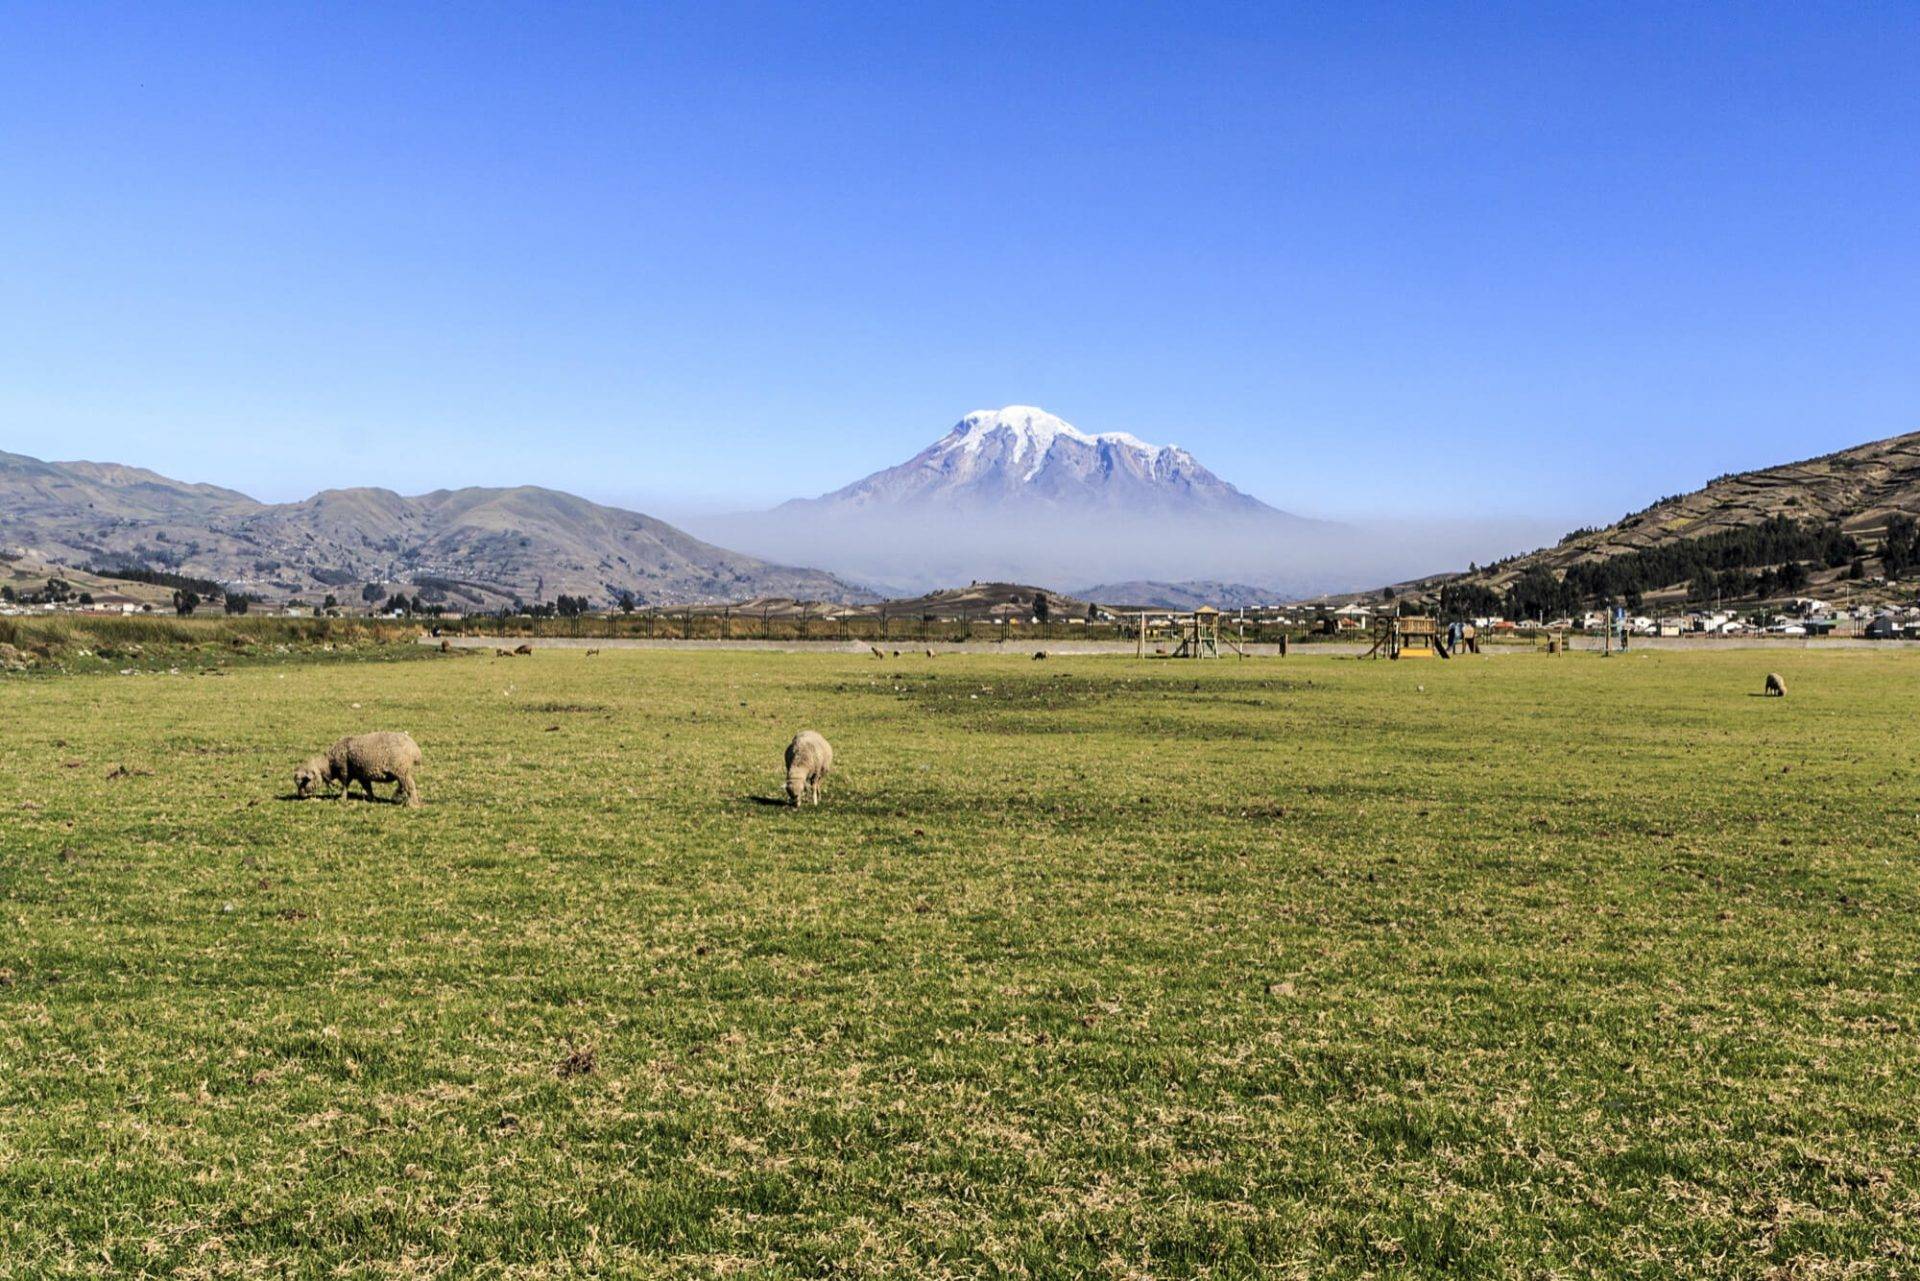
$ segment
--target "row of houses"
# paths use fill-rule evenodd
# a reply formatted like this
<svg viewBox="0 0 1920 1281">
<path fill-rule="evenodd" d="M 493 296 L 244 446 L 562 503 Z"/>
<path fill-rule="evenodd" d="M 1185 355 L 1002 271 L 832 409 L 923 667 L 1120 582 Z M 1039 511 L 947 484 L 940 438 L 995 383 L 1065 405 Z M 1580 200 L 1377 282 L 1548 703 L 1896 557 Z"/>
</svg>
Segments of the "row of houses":
<svg viewBox="0 0 1920 1281">
<path fill-rule="evenodd" d="M 1663 615 L 1634 615 L 1625 620 L 1626 631 L 1634 637 L 1835 636 L 1920 640 L 1920 606 L 1857 605 L 1843 608 L 1816 598 L 1797 598 L 1773 610 L 1742 612 L 1730 609 L 1699 609 Z M 1331 610 L 1269 609 L 1243 612 L 1248 621 L 1292 625 L 1317 625 L 1319 630 L 1332 633 L 1370 633 L 1376 620 L 1391 617 L 1399 611 L 1392 603 L 1376 606 L 1353 602 Z M 1603 632 L 1610 622 L 1606 611 L 1592 609 L 1580 615 L 1541 620 L 1509 619 L 1492 614 L 1470 620 L 1481 633 L 1492 635 L 1541 632 Z"/>
<path fill-rule="evenodd" d="M 34 616 L 52 614 L 72 614 L 102 616 L 121 616 L 150 611 L 152 606 L 133 598 L 116 593 L 94 593 L 86 599 L 57 602 L 0 602 L 0 616 Z"/>
<path fill-rule="evenodd" d="M 87 598 L 56 602 L 0 602 L 0 617 L 60 615 L 115 617 L 151 613 L 172 614 L 171 608 L 109 592 L 88 594 Z M 309 606 L 291 604 L 277 609 L 269 606 L 255 605 L 248 611 L 253 616 L 311 617 L 323 612 Z M 217 599 L 203 610 L 210 615 L 223 612 Z"/>
<path fill-rule="evenodd" d="M 1701 610 L 1657 617 L 1633 616 L 1624 621 L 1629 635 L 1643 637 L 1725 636 L 1768 636 L 1801 637 L 1838 636 L 1896 639 L 1920 635 L 1920 606 L 1858 606 L 1838 609 L 1820 600 L 1800 599 L 1777 612 L 1740 613 L 1729 609 Z M 1589 611 L 1578 618 L 1564 618 L 1538 623 L 1508 624 L 1499 619 L 1475 620 L 1491 630 L 1540 628 L 1598 633 L 1606 629 L 1609 621 L 1604 611 Z"/>
</svg>

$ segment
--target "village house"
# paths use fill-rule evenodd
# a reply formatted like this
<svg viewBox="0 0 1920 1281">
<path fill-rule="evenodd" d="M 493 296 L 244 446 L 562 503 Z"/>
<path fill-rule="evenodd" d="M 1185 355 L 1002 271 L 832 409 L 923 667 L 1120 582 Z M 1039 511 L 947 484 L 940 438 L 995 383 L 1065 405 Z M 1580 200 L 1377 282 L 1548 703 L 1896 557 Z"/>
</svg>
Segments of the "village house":
<svg viewBox="0 0 1920 1281">
<path fill-rule="evenodd" d="M 1871 620 L 1866 626 L 1865 634 L 1868 639 L 1901 639 L 1907 634 L 1902 620 L 1891 613 L 1882 613 Z"/>
<path fill-rule="evenodd" d="M 135 598 L 120 593 L 110 592 L 93 593 L 91 603 L 79 606 L 80 612 L 109 615 L 125 615 L 138 613 L 148 607 Z"/>
</svg>

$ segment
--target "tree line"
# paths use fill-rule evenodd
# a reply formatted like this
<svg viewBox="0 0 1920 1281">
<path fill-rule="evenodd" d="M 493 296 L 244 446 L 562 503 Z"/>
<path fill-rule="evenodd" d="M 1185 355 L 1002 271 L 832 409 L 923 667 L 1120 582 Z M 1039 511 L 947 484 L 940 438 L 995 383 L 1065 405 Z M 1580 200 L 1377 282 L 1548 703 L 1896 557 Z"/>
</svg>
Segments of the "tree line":
<svg viewBox="0 0 1920 1281">
<path fill-rule="evenodd" d="M 134 566 L 109 567 L 87 566 L 87 572 L 100 577 L 173 588 L 194 593 L 204 599 L 224 595 L 221 585 L 206 579 Z"/>
<path fill-rule="evenodd" d="M 1865 552 L 1858 540 L 1835 525 L 1821 525 L 1775 516 L 1751 525 L 1568 566 L 1563 575 L 1538 565 L 1521 574 L 1504 593 L 1481 583 L 1455 582 L 1441 586 L 1438 603 L 1441 616 L 1502 616 L 1517 618 L 1546 618 L 1570 615 L 1587 607 L 1616 604 L 1637 610 L 1645 594 L 1685 583 L 1694 602 L 1769 596 L 1803 590 L 1811 579 L 1812 567 L 1848 567 L 1851 578 L 1863 577 Z M 1891 517 L 1881 553 L 1890 577 L 1920 565 L 1920 527 L 1908 517 Z"/>
</svg>

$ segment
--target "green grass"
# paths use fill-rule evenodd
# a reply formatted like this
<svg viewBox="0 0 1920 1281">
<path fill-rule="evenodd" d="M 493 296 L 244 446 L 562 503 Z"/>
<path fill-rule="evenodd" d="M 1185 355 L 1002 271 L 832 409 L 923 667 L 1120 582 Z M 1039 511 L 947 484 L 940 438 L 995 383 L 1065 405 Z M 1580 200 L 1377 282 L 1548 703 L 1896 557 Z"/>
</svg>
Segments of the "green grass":
<svg viewBox="0 0 1920 1281">
<path fill-rule="evenodd" d="M 1920 1271 L 1919 656 L 1880 651 L 1496 657 L 1399 665 L 1317 657 L 1216 662 L 548 651 L 527 659 L 241 666 L 226 676 L 30 676 L 0 684 L 0 1276 L 1854 1276 Z M 424 748 L 423 808 L 284 799 L 296 761 L 346 731 L 406 728 Z M 780 750 L 805 725 L 834 741 L 839 768 L 818 811 L 778 808 Z M 1790 699 L 1754 698 L 1768 669 L 1786 675 Z"/>
</svg>

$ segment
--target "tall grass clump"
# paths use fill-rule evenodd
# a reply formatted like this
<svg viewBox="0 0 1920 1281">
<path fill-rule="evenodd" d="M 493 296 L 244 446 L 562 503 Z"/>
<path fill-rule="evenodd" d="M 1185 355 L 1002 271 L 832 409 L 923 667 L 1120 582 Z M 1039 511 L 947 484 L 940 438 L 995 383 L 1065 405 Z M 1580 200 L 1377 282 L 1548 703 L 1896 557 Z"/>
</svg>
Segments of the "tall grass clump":
<svg viewBox="0 0 1920 1281">
<path fill-rule="evenodd" d="M 363 650 L 367 648 L 408 645 L 420 632 L 416 626 L 398 621 L 335 618 L 219 617 L 202 619 L 152 615 L 121 616 L 59 615 L 51 616 L 0 618 L 0 640 L 45 662 L 64 664 L 94 658 L 106 661 L 135 657 L 177 657 L 209 651 L 303 652 L 328 649 Z"/>
</svg>

